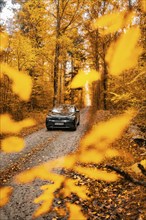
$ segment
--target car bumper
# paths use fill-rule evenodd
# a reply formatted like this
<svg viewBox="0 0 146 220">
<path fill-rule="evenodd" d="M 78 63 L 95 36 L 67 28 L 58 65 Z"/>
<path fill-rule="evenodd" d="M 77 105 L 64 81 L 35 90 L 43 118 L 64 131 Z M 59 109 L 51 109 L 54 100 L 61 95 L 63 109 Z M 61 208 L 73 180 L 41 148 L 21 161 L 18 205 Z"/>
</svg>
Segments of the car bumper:
<svg viewBox="0 0 146 220">
<path fill-rule="evenodd" d="M 47 129 L 56 129 L 54 128 L 58 129 L 56 128 L 60 129 L 58 128 L 63 129 L 73 129 L 75 126 L 75 121 L 64 121 L 58 122 L 46 121 L 46 125 Z"/>
</svg>

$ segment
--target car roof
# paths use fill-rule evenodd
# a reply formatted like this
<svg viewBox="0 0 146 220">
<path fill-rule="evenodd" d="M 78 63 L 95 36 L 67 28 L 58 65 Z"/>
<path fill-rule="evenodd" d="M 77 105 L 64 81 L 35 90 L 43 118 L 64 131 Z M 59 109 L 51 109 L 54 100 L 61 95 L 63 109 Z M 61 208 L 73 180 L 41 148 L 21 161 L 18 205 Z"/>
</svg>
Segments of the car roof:
<svg viewBox="0 0 146 220">
<path fill-rule="evenodd" d="M 63 107 L 75 107 L 75 105 L 69 104 L 60 104 L 55 106 L 52 108 L 57 108 L 62 106 Z"/>
</svg>

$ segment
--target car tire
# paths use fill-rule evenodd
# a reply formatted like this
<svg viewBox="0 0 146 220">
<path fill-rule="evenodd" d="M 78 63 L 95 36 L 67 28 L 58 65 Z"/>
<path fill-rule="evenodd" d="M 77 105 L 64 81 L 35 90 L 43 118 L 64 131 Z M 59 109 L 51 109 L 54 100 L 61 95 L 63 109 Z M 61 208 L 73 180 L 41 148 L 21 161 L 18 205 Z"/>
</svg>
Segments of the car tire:
<svg viewBox="0 0 146 220">
<path fill-rule="evenodd" d="M 77 122 L 75 120 L 75 124 L 73 130 L 74 131 L 78 130 L 77 129 Z"/>
<path fill-rule="evenodd" d="M 46 127 L 48 132 L 49 131 L 52 129 L 50 127 Z"/>
</svg>

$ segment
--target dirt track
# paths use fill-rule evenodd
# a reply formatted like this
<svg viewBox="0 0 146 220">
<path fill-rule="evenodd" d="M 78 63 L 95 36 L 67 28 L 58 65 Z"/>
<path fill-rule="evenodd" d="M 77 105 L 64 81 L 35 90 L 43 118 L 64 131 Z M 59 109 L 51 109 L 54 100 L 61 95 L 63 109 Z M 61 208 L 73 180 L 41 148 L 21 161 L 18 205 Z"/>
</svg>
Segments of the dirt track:
<svg viewBox="0 0 146 220">
<path fill-rule="evenodd" d="M 32 184 L 16 185 L 13 181 L 13 176 L 22 171 L 43 163 L 53 158 L 57 158 L 76 150 L 82 137 L 88 129 L 89 124 L 88 109 L 84 109 L 81 113 L 81 123 L 77 130 L 77 131 L 48 131 L 44 128 L 25 137 L 26 145 L 25 149 L 19 154 L 11 154 L 9 155 L 2 153 L 0 162 L 2 169 L 1 181 L 2 185 L 11 186 L 15 189 L 14 190 L 9 203 L 1 209 L 0 216 L 2 220 L 31 220 L 34 212 L 38 206 L 32 201 L 42 193 L 40 189 L 41 186 L 49 182 L 37 179 Z M 81 208 L 83 213 L 87 216 L 87 220 L 145 220 L 146 218 L 145 206 L 146 202 L 146 192 L 144 186 L 136 185 L 123 178 L 119 178 L 119 181 L 112 183 L 96 180 L 96 181 L 85 178 L 73 173 L 70 173 L 71 179 L 78 178 L 79 184 L 88 186 L 90 193 L 90 200 L 83 200 L 74 195 L 69 198 L 69 203 L 78 204 Z M 131 163 L 127 157 L 125 161 L 121 158 L 114 158 L 99 165 L 99 167 L 95 166 L 95 168 L 103 169 L 107 163 L 113 166 L 125 169 L 134 163 L 145 159 L 145 148 L 132 143 L 129 137 L 129 133 L 125 132 L 119 141 L 114 142 L 114 147 L 118 150 L 123 150 L 130 153 L 133 157 Z M 104 121 L 113 116 L 109 111 L 103 111 L 101 110 L 92 116 L 92 123 Z M 65 217 L 59 217 L 54 210 L 36 219 L 41 220 L 69 220 L 67 211 Z M 55 198 L 54 203 L 55 203 L 54 207 L 58 207 L 62 208 L 66 201 L 68 203 L 68 198 L 63 199 L 59 198 Z M 140 181 L 145 181 L 145 177 L 140 175 L 136 176 L 132 173 L 134 178 L 139 178 Z M 73 218 L 72 220 L 83 220 L 81 219 Z"/>
<path fill-rule="evenodd" d="M 35 205 L 32 202 L 35 197 L 37 197 L 40 192 L 39 187 L 44 184 L 40 180 L 30 185 L 22 185 L 16 186 L 13 182 L 13 176 L 22 171 L 30 168 L 45 162 L 53 158 L 57 158 L 61 156 L 65 155 L 73 151 L 75 151 L 79 144 L 79 141 L 86 131 L 88 126 L 89 115 L 88 108 L 81 110 L 81 121 L 79 126 L 76 131 L 57 130 L 53 131 L 48 131 L 44 128 L 25 137 L 25 141 L 26 145 L 24 150 L 19 153 L 11 154 L 1 153 L 0 157 L 1 171 L 1 185 L 9 185 L 14 187 L 15 191 L 12 196 L 10 201 L 1 211 L 0 215 L 2 220 L 27 220 L 32 219 L 32 215 L 35 209 Z M 39 219 L 44 219 L 40 217 Z"/>
</svg>

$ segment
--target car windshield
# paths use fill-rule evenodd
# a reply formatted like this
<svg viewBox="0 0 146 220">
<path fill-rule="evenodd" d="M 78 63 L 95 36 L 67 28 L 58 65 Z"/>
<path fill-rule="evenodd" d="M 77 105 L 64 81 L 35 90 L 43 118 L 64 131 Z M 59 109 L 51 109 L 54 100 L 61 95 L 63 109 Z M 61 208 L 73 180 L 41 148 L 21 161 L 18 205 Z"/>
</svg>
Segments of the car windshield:
<svg viewBox="0 0 146 220">
<path fill-rule="evenodd" d="M 66 106 L 60 105 L 62 106 L 55 107 L 52 109 L 52 113 L 57 114 L 64 113 L 62 114 L 67 113 L 74 113 L 75 112 L 75 108 L 72 106 Z"/>
</svg>

